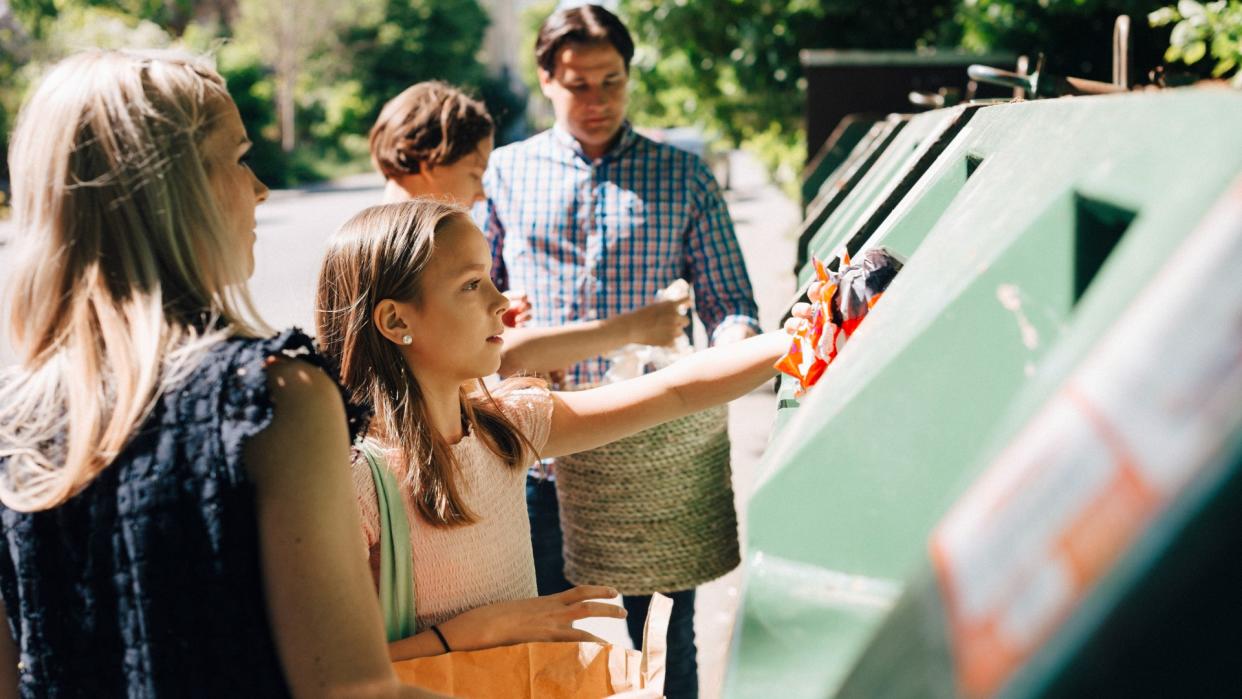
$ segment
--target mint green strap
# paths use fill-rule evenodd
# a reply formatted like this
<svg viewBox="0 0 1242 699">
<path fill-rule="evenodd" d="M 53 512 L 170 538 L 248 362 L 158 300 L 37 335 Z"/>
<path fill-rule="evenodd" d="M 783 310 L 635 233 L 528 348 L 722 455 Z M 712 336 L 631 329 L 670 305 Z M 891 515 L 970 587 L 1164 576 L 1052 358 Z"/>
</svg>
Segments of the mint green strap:
<svg viewBox="0 0 1242 699">
<path fill-rule="evenodd" d="M 393 476 L 371 449 L 364 445 L 361 450 L 370 467 L 378 500 L 380 539 L 380 575 L 379 586 L 380 600 L 388 641 L 392 642 L 413 635 L 416 625 L 411 545 L 408 520 L 399 488 Z"/>
</svg>

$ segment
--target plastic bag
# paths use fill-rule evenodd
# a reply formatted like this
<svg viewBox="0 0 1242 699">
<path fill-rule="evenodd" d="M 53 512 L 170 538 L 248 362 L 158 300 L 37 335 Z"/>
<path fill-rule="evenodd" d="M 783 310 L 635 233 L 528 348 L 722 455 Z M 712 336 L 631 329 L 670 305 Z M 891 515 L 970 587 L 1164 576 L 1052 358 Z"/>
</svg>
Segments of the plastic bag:
<svg viewBox="0 0 1242 699">
<path fill-rule="evenodd" d="M 693 348 L 688 338 L 681 334 L 672 347 L 628 344 L 605 356 L 609 361 L 609 368 L 604 377 L 603 383 L 612 383 L 637 377 L 649 372 L 664 368 L 693 352 Z M 684 303 L 687 313 L 690 300 L 690 285 L 685 279 L 678 279 L 656 294 L 656 301 L 674 301 Z"/>
</svg>

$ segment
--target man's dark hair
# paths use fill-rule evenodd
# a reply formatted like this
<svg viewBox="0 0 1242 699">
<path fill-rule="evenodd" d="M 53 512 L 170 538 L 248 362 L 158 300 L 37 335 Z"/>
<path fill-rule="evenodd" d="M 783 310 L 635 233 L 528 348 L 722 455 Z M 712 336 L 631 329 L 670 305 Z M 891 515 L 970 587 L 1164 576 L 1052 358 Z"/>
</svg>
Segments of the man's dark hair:
<svg viewBox="0 0 1242 699">
<path fill-rule="evenodd" d="M 622 56 L 627 72 L 634 53 L 633 41 L 626 27 L 613 13 L 597 5 L 583 5 L 562 10 L 548 17 L 541 26 L 535 43 L 535 55 L 538 66 L 549 74 L 555 73 L 557 55 L 566 44 L 593 45 L 609 44 Z"/>
</svg>

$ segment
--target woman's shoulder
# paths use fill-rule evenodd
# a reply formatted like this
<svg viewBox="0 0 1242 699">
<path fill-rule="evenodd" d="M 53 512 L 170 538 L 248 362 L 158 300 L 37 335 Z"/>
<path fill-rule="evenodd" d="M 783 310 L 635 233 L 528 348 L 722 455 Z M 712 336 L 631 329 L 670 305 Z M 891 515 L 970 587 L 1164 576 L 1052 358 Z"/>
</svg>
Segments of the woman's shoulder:
<svg viewBox="0 0 1242 699">
<path fill-rule="evenodd" d="M 257 368 L 261 370 L 270 364 L 272 358 L 292 358 L 303 359 L 317 365 L 323 366 L 323 358 L 316 350 L 313 340 L 305 333 L 297 327 L 291 327 L 270 336 L 258 337 L 234 335 L 222 341 L 212 348 L 210 362 L 226 365 L 236 370 L 239 376 L 245 376 L 249 368 Z"/>
<path fill-rule="evenodd" d="M 338 380 L 339 371 L 328 357 L 318 352 L 312 339 L 297 327 L 291 327 L 266 338 L 236 337 L 226 341 L 222 359 L 227 359 L 231 397 L 246 402 L 273 400 L 321 402 L 339 399 L 344 402 L 352 438 L 363 431 L 370 412 L 353 402 Z"/>
<path fill-rule="evenodd" d="M 210 370 L 221 383 L 221 401 L 225 423 L 225 440 L 230 454 L 240 455 L 242 443 L 269 427 L 278 416 L 306 423 L 340 419 L 340 407 L 343 403 L 350 442 L 364 430 L 370 414 L 366 408 L 353 402 L 336 378 L 338 374 L 328 358 L 318 353 L 311 338 L 295 327 L 264 338 L 236 337 L 223 341 L 204 363 L 212 365 Z"/>
</svg>

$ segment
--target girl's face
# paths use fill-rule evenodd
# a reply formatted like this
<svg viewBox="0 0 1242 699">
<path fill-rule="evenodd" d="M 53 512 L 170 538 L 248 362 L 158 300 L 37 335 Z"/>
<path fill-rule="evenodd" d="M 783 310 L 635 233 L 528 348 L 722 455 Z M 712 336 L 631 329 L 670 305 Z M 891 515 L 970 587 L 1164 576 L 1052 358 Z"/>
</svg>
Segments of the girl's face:
<svg viewBox="0 0 1242 699">
<path fill-rule="evenodd" d="M 490 276 L 492 258 L 490 250 L 481 232 L 465 216 L 457 216 L 436 234 L 432 255 L 419 281 L 420 297 L 416 303 L 397 304 L 402 315 L 406 320 L 413 343 L 403 346 L 408 364 L 420 383 L 445 382 L 454 385 L 494 373 L 499 369 L 504 326 L 501 317 L 508 308 L 508 300 L 493 285 Z"/>
<path fill-rule="evenodd" d="M 422 194 L 445 199 L 455 204 L 468 208 L 474 204 L 484 200 L 483 178 L 493 147 L 493 140 L 490 136 L 481 140 L 474 151 L 451 164 L 424 168 L 419 174 L 424 174 L 425 190 Z"/>
<path fill-rule="evenodd" d="M 246 256 L 244 268 L 247 278 L 253 271 L 254 265 L 253 246 L 255 242 L 255 208 L 267 199 L 269 190 L 252 172 L 245 158 L 251 147 L 236 105 L 230 100 L 219 105 L 210 131 L 204 138 L 200 148 L 210 186 L 231 240 L 235 241 L 235 248 Z"/>
</svg>

